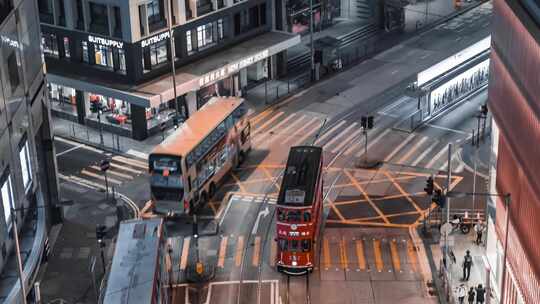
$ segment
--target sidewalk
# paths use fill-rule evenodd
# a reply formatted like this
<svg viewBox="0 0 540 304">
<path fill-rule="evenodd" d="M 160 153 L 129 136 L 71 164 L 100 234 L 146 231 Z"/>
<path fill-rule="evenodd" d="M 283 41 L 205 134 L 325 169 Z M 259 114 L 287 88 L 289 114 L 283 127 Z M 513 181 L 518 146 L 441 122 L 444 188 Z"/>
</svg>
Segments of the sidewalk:
<svg viewBox="0 0 540 304">
<path fill-rule="evenodd" d="M 107 263 L 112 259 L 113 247 L 111 237 L 116 234 L 116 225 L 118 221 L 116 214 L 116 205 L 106 198 L 104 193 L 88 189 L 72 184 L 62 184 L 61 189 L 62 200 L 74 200 L 74 205 L 64 208 L 64 221 L 55 243 L 47 262 L 42 268 L 42 272 L 38 280 L 40 280 L 43 303 L 48 303 L 55 299 L 62 299 L 70 303 L 96 303 L 96 299 L 90 266 L 92 257 L 96 257 L 95 270 L 96 283 L 98 289 L 103 271 L 100 254 L 96 238 L 96 224 L 104 224 L 107 228 L 106 246 L 104 250 Z"/>
<path fill-rule="evenodd" d="M 474 231 L 469 232 L 466 236 L 459 231 L 451 233 L 449 241 L 451 245 L 453 237 L 453 252 L 456 258 L 456 263 L 449 262 L 450 275 L 452 295 L 449 302 L 444 299 L 444 290 L 441 284 L 442 277 L 440 275 L 440 271 L 441 263 L 444 253 L 440 243 L 440 234 L 434 227 L 432 230 L 432 238 L 424 238 L 424 242 L 427 254 L 432 270 L 434 280 L 438 288 L 440 298 L 442 303 L 458 303 L 456 293 L 457 287 L 463 282 L 467 291 L 472 287 L 477 287 L 480 283 L 484 288 L 486 285 L 486 279 L 485 248 L 484 244 L 479 246 L 475 244 L 476 235 Z M 467 250 L 469 250 L 473 260 L 473 264 L 471 270 L 469 281 L 462 281 L 463 273 L 462 264 Z M 420 230 L 419 235 L 424 236 Z"/>
</svg>

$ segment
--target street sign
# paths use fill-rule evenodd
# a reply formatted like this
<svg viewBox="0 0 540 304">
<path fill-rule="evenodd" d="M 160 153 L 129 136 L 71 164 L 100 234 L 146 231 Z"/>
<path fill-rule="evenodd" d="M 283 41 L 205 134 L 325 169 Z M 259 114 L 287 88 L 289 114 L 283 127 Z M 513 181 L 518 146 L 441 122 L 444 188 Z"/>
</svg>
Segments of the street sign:
<svg viewBox="0 0 540 304">
<path fill-rule="evenodd" d="M 100 164 L 100 167 L 101 171 L 107 171 L 110 167 L 110 162 L 107 160 L 102 160 Z"/>
</svg>

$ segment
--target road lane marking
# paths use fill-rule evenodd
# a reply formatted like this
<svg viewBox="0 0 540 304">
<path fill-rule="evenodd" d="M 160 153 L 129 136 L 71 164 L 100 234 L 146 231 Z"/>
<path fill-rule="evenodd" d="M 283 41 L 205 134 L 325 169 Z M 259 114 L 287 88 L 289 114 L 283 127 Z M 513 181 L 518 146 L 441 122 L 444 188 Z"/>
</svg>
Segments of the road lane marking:
<svg viewBox="0 0 540 304">
<path fill-rule="evenodd" d="M 97 174 L 89 171 L 85 169 L 84 168 L 81 172 L 81 174 L 89 176 L 95 178 L 105 181 L 105 177 L 102 175 Z M 111 183 L 114 183 L 119 185 L 123 184 L 121 183 L 123 182 L 110 177 L 107 177 L 107 181 Z"/>
<path fill-rule="evenodd" d="M 261 238 L 260 236 L 256 236 L 255 238 L 254 245 L 252 261 L 252 265 L 255 267 L 257 267 L 259 263 L 260 256 Z"/>
<path fill-rule="evenodd" d="M 390 161 L 399 151 L 413 139 L 416 135 L 413 133 L 412 133 L 399 144 L 383 161 L 386 162 Z"/>
<path fill-rule="evenodd" d="M 255 117 L 250 120 L 251 125 L 253 125 L 253 126 L 263 119 L 264 118 L 273 113 L 273 111 L 268 110 L 260 113 Z"/>
<path fill-rule="evenodd" d="M 181 271 L 185 270 L 187 266 L 187 263 L 189 255 L 189 250 L 191 237 L 185 237 L 184 240 L 182 250 L 179 267 Z"/>
<path fill-rule="evenodd" d="M 424 150 L 424 152 L 417 157 L 417 159 L 410 165 L 415 166 L 419 164 L 417 163 L 419 163 L 438 145 L 439 141 L 437 140 L 435 140 L 428 148 Z"/>
<path fill-rule="evenodd" d="M 80 144 L 76 146 L 68 149 L 66 150 L 56 154 L 56 157 L 58 157 L 73 151 L 78 149 L 84 147 L 84 144 Z"/>
<path fill-rule="evenodd" d="M 123 171 L 125 171 L 130 172 L 135 174 L 139 174 L 139 175 L 143 173 L 144 171 L 137 170 L 127 167 L 124 165 L 120 165 L 116 164 L 113 162 L 111 162 L 110 165 L 111 167 L 119 169 Z"/>
<path fill-rule="evenodd" d="M 401 272 L 401 265 L 398 251 L 395 238 L 394 239 L 390 241 L 390 245 L 392 260 L 395 272 Z"/>
<path fill-rule="evenodd" d="M 242 258 L 243 257 L 244 245 L 244 236 L 239 236 L 238 238 L 236 250 L 235 259 L 235 264 L 238 268 L 241 264 Z"/>
<path fill-rule="evenodd" d="M 324 266 L 327 270 L 329 268 L 331 264 L 330 255 L 330 251 L 329 242 L 326 236 L 323 239 L 323 256 Z"/>
<path fill-rule="evenodd" d="M 283 112 L 279 112 L 277 115 L 273 116 L 262 125 L 258 128 L 252 132 L 252 136 L 254 136 L 280 117 L 286 113 Z"/>
<path fill-rule="evenodd" d="M 137 160 L 127 158 L 120 156 L 114 156 L 113 155 L 112 160 L 116 161 L 132 166 L 137 167 L 141 169 L 148 170 L 148 164 L 145 163 Z"/>
<path fill-rule="evenodd" d="M 340 132 L 339 133 L 338 135 L 334 137 L 328 142 L 323 146 L 323 150 L 329 150 L 333 144 L 337 141 L 343 136 L 357 125 L 357 123 L 355 122 L 349 126 L 344 130 Z"/>
<path fill-rule="evenodd" d="M 436 161 L 438 161 L 440 157 L 448 151 L 447 146 L 445 146 L 431 159 L 425 167 L 428 168 L 432 168 Z"/>
<path fill-rule="evenodd" d="M 280 130 L 278 129 L 282 127 L 281 126 L 289 122 L 289 120 L 293 119 L 296 115 L 297 114 L 293 113 L 285 118 L 265 132 L 268 136 L 272 136 L 271 135 L 270 133 L 274 133 L 277 131 L 279 132 Z M 266 138 L 267 136 L 256 137 L 255 141 L 260 141 Z"/>
<path fill-rule="evenodd" d="M 234 179 L 236 184 L 234 185 L 237 185 L 240 189 L 243 192 L 247 192 L 244 186 L 243 186 L 241 181 L 240 180 L 232 170 L 231 170 L 230 174 L 233 179 Z"/>
<path fill-rule="evenodd" d="M 117 172 L 118 171 L 110 170 L 111 169 L 107 170 L 107 174 L 111 174 L 119 177 L 124 178 L 131 180 L 133 179 L 133 176 Z M 101 168 L 95 165 L 93 165 L 89 167 L 93 169 L 101 172 Z"/>
<path fill-rule="evenodd" d="M 373 140 L 372 140 L 368 143 L 367 150 L 369 151 L 371 147 L 375 145 L 377 143 L 391 131 L 391 129 L 387 129 L 384 131 L 378 136 Z M 359 157 L 364 154 L 364 149 L 362 149 L 354 156 Z M 348 154 L 348 151 L 345 153 Z"/>
<path fill-rule="evenodd" d="M 128 154 L 144 160 L 147 160 L 148 158 L 148 154 L 143 152 L 138 151 L 133 149 L 129 149 L 126 153 Z"/>
<path fill-rule="evenodd" d="M 311 119 L 300 128 L 299 128 L 292 134 L 290 136 L 287 140 L 293 139 L 294 138 L 303 132 L 315 122 L 319 120 L 320 119 L 316 117 L 312 117 Z M 312 132 L 308 132 L 308 134 L 310 133 Z M 304 136 L 305 135 L 301 136 L 304 137 Z"/>
<path fill-rule="evenodd" d="M 312 129 L 307 132 L 303 135 L 296 141 L 291 145 L 295 146 L 293 145 L 299 145 L 304 144 L 304 141 L 310 136 L 317 132 L 320 127 L 317 127 L 317 124 L 316 124 L 312 126 Z M 317 118 L 318 122 L 320 119 Z M 306 126 L 307 128 L 307 125 Z"/>
<path fill-rule="evenodd" d="M 220 245 L 218 261 L 218 267 L 223 268 L 224 266 L 226 253 L 228 238 L 228 236 L 223 236 L 221 240 Z"/>
<path fill-rule="evenodd" d="M 386 216 L 385 215 L 375 204 L 371 199 L 364 189 L 352 175 L 348 170 L 344 170 L 345 173 L 350 180 L 354 185 L 363 195 L 370 205 L 384 221 L 387 225 L 388 224 L 390 223 Z"/>
<path fill-rule="evenodd" d="M 414 154 L 422 144 L 428 140 L 428 138 L 429 137 L 425 136 L 420 139 L 420 140 L 416 142 L 414 146 L 410 148 L 408 152 L 397 161 L 398 164 L 404 164 L 406 160 Z"/>
<path fill-rule="evenodd" d="M 340 241 L 340 258 L 342 267 L 344 270 L 348 269 L 348 258 L 347 254 L 346 243 L 344 237 L 342 237 Z"/>
<path fill-rule="evenodd" d="M 395 70 L 391 72 L 392 75 L 396 74 L 399 70 Z"/>
<path fill-rule="evenodd" d="M 347 122 L 344 120 L 342 120 L 342 121 L 332 127 L 326 131 L 315 141 L 315 144 L 317 144 L 321 142 L 333 133 L 333 132 Z"/>
<path fill-rule="evenodd" d="M 333 151 L 332 149 L 332 153 L 336 153 L 345 147 L 345 145 L 349 144 L 352 140 L 356 138 L 362 133 L 362 129 L 359 129 L 354 132 L 348 137 L 341 142 Z"/>
<path fill-rule="evenodd" d="M 378 113 L 386 115 L 390 111 L 396 107 L 410 100 L 410 98 L 406 97 L 400 97 L 398 100 L 385 107 L 379 111 L 378 112 Z"/>
<path fill-rule="evenodd" d="M 366 261 L 365 257 L 363 240 L 359 239 L 361 240 L 356 240 L 356 250 L 358 261 L 359 269 L 364 270 L 366 270 Z"/>
<path fill-rule="evenodd" d="M 400 184 L 396 182 L 396 181 L 391 175 L 388 171 L 384 170 L 384 173 L 387 177 L 392 183 L 395 187 L 411 204 L 416 209 L 418 213 L 422 213 L 422 210 L 415 201 L 411 198 L 410 193 L 409 193 L 403 189 Z"/>
<path fill-rule="evenodd" d="M 105 190 L 105 189 L 104 185 L 98 184 L 86 179 L 83 179 L 73 175 L 67 176 L 64 175 L 60 173 L 58 173 L 59 178 L 67 182 L 69 182 L 77 184 L 91 189 L 98 190 L 102 189 Z"/>
<path fill-rule="evenodd" d="M 281 135 L 281 138 L 275 137 L 274 137 L 270 139 L 269 138 L 268 145 L 272 145 L 276 140 L 279 140 L 279 143 L 283 143 L 287 141 L 291 138 L 292 138 L 292 135 L 288 135 L 292 128 L 293 130 L 299 124 L 301 124 L 306 116 L 302 115 L 301 117 L 296 119 L 295 121 L 291 123 L 285 128 L 277 131 L 278 133 L 276 134 Z"/>
<path fill-rule="evenodd" d="M 407 240 L 407 251 L 409 262 L 410 265 L 414 272 L 417 272 L 417 267 L 418 263 L 416 253 L 416 251 L 411 240 Z"/>
<path fill-rule="evenodd" d="M 375 262 L 377 271 L 380 272 L 382 271 L 384 265 L 383 264 L 382 254 L 381 247 L 381 241 L 378 239 L 373 239 L 374 252 L 375 258 Z"/>
<path fill-rule="evenodd" d="M 72 146 L 76 146 L 81 145 L 79 142 L 72 141 L 58 136 L 55 136 L 54 139 L 55 141 L 59 141 L 70 145 Z M 98 149 L 84 144 L 83 143 L 81 147 L 81 148 L 94 152 L 102 154 L 104 151 Z"/>
<path fill-rule="evenodd" d="M 437 125 L 431 124 L 432 123 L 428 123 L 424 125 L 426 125 L 430 127 L 446 131 L 452 132 L 469 136 L 470 134 L 471 133 L 467 132 L 460 130 L 449 128 Z"/>
</svg>

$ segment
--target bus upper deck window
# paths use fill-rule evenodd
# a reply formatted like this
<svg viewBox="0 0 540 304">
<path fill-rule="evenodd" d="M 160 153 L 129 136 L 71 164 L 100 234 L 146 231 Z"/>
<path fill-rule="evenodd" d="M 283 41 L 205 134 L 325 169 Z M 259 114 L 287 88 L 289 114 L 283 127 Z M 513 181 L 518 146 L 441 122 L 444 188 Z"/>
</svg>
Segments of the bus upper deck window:
<svg viewBox="0 0 540 304">
<path fill-rule="evenodd" d="M 304 221 L 306 222 L 310 222 L 311 220 L 311 213 L 308 211 L 307 211 L 303 213 Z"/>
</svg>

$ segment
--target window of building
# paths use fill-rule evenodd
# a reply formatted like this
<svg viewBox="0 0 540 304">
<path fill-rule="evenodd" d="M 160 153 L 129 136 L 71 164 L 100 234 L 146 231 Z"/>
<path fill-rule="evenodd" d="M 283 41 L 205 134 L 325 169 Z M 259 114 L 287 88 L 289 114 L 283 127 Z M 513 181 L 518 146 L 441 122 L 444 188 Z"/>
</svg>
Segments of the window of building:
<svg viewBox="0 0 540 304">
<path fill-rule="evenodd" d="M 153 69 L 157 66 L 168 61 L 169 59 L 169 40 L 164 40 L 146 47 L 143 50 L 143 65 L 146 73 L 147 72 Z"/>
<path fill-rule="evenodd" d="M 82 0 L 76 0 L 77 16 L 77 21 L 76 28 L 79 30 L 85 30 L 84 15 L 83 11 Z"/>
<path fill-rule="evenodd" d="M 249 28 L 252 29 L 253 29 L 259 26 L 259 8 L 258 6 L 254 6 L 249 9 Z"/>
<path fill-rule="evenodd" d="M 210 45 L 214 43 L 215 41 L 213 33 L 213 25 L 212 23 L 208 23 L 197 27 L 197 45 L 199 49 L 203 48 Z"/>
<path fill-rule="evenodd" d="M 118 49 L 118 68 L 120 71 L 125 73 L 126 71 L 126 70 L 125 51 L 121 49 Z"/>
<path fill-rule="evenodd" d="M 264 3 L 260 5 L 260 25 L 266 25 L 266 4 Z"/>
<path fill-rule="evenodd" d="M 217 24 L 218 39 L 221 40 L 224 38 L 224 32 L 223 19 L 218 19 Z"/>
<path fill-rule="evenodd" d="M 141 36 L 145 36 L 147 34 L 145 30 L 145 24 L 144 26 L 146 19 L 143 17 L 145 16 L 144 9 L 144 5 L 140 5 L 139 8 L 139 23 Z"/>
<path fill-rule="evenodd" d="M 52 34 L 44 33 L 42 35 L 42 41 L 43 51 L 46 56 L 49 56 L 59 58 L 58 43 L 56 34 Z"/>
<path fill-rule="evenodd" d="M 192 39 L 191 30 L 187 30 L 189 31 L 186 31 L 186 42 L 187 52 L 190 53 L 193 51 L 192 43 Z"/>
<path fill-rule="evenodd" d="M 2 183 L 2 185 L 0 189 L 3 207 L 4 211 L 4 215 L 6 223 L 8 229 L 11 228 L 11 219 L 12 213 L 11 213 L 13 205 L 13 192 L 10 174 L 8 173 Z"/>
<path fill-rule="evenodd" d="M 63 40 L 64 51 L 64 55 L 66 58 L 70 58 L 70 44 L 69 39 L 68 37 L 64 37 Z"/>
<path fill-rule="evenodd" d="M 118 38 L 122 38 L 122 21 L 121 16 L 120 7 L 115 6 L 113 7 L 114 15 L 114 29 L 113 36 Z"/>
<path fill-rule="evenodd" d="M 162 0 L 153 0 L 147 4 L 147 12 L 149 31 L 153 32 L 163 28 L 166 26 L 164 15 L 164 6 Z"/>
<path fill-rule="evenodd" d="M 112 47 L 103 46 L 103 45 L 96 44 L 94 45 L 95 53 L 95 64 L 110 68 L 114 68 Z"/>
<path fill-rule="evenodd" d="M 28 140 L 25 140 L 24 144 L 22 145 L 20 150 L 19 153 L 20 162 L 24 188 L 27 190 L 29 185 L 32 180 L 32 168 L 30 160 L 29 144 Z"/>
<path fill-rule="evenodd" d="M 81 42 L 82 50 L 82 61 L 86 63 L 89 63 L 89 58 L 88 45 L 87 41 L 83 41 Z"/>
<path fill-rule="evenodd" d="M 0 0 L 0 25 L 3 21 L 9 14 L 13 8 L 13 5 L 12 0 Z"/>
<path fill-rule="evenodd" d="M 66 24 L 65 17 L 65 11 L 64 0 L 57 0 L 58 6 L 58 25 L 63 26 L 67 25 Z"/>
<path fill-rule="evenodd" d="M 109 36 L 109 28 L 108 17 L 107 6 L 103 4 L 100 4 L 89 2 L 90 14 L 91 21 L 90 26 L 90 31 L 96 33 Z"/>
<path fill-rule="evenodd" d="M 12 52 L 8 57 L 7 61 L 8 65 L 8 71 L 11 88 L 11 93 L 14 93 L 17 89 L 20 84 L 19 67 L 18 63 L 17 62 L 17 56 L 15 52 Z"/>
<path fill-rule="evenodd" d="M 53 24 L 54 24 L 53 8 L 52 1 L 53 0 L 38 0 L 38 6 L 40 21 L 44 23 Z"/>
</svg>

